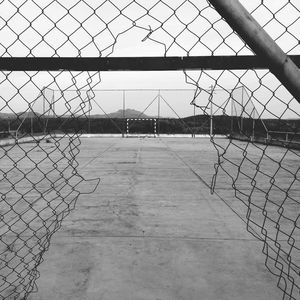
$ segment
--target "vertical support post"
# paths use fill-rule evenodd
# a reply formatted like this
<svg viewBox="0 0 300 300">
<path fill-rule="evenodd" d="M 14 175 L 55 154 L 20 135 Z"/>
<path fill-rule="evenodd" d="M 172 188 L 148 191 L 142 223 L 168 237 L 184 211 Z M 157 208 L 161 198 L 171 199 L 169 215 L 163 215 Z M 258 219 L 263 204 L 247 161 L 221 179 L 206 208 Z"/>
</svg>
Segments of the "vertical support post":
<svg viewBox="0 0 300 300">
<path fill-rule="evenodd" d="M 195 138 L 196 126 L 196 107 L 194 104 L 194 128 L 192 136 Z"/>
<path fill-rule="evenodd" d="M 33 118 L 32 114 L 30 118 L 31 130 L 31 135 L 33 135 Z"/>
<path fill-rule="evenodd" d="M 213 114 L 212 116 L 213 112 L 212 101 L 210 104 L 210 136 L 214 135 L 213 134 Z"/>
<path fill-rule="evenodd" d="M 256 111 L 255 107 L 253 107 L 252 114 L 251 113 L 252 117 L 253 124 L 251 125 L 253 125 L 252 130 L 252 137 L 253 137 L 252 139 L 254 142 L 255 138 L 255 131 L 256 115 Z M 254 104 L 252 105 L 254 106 Z"/>
<path fill-rule="evenodd" d="M 89 110 L 88 119 L 88 134 L 91 134 L 91 100 L 89 96 L 89 93 L 87 92 L 88 100 L 89 109 L 88 107 Z"/>
<path fill-rule="evenodd" d="M 234 134 L 233 133 L 233 127 L 234 123 L 233 125 L 234 120 L 233 117 L 234 119 L 233 112 L 234 111 L 233 108 L 234 102 L 232 101 L 234 101 L 232 97 L 232 93 L 230 94 L 231 100 L 231 130 L 230 135 Z"/>
<path fill-rule="evenodd" d="M 91 134 L 91 113 L 89 109 L 88 123 L 88 134 Z"/>
<path fill-rule="evenodd" d="M 210 105 L 210 137 L 214 136 L 213 135 L 213 101 L 212 103 L 213 99 L 213 85 L 211 85 L 211 91 L 209 99 Z"/>
<path fill-rule="evenodd" d="M 43 106 L 43 114 L 42 112 L 43 123 L 44 129 L 43 127 L 43 132 L 44 136 L 46 134 L 46 130 L 47 122 L 45 114 L 46 112 L 46 102 L 45 87 L 42 92 Z"/>
<path fill-rule="evenodd" d="M 125 133 L 127 130 L 127 120 L 125 123 L 125 117 L 126 101 L 126 94 L 125 96 L 126 91 L 124 89 L 122 94 L 123 108 L 122 114 L 123 122 L 123 129 L 122 136 L 124 139 Z"/>
<path fill-rule="evenodd" d="M 253 117 L 252 122 L 253 120 L 252 127 L 252 141 L 254 141 L 255 135 L 255 120 Z"/>
<path fill-rule="evenodd" d="M 243 6 L 238 0 L 208 0 L 215 8 L 218 12 L 227 22 L 241 37 L 259 57 L 265 61 L 268 65 L 270 70 L 280 81 L 295 98 L 300 104 L 300 70 L 295 64 L 274 41 L 253 17 Z"/>
<path fill-rule="evenodd" d="M 55 97 L 54 93 L 55 93 L 53 90 L 52 99 L 52 105 L 53 117 L 56 117 L 55 110 Z"/>
<path fill-rule="evenodd" d="M 244 105 L 244 88 L 242 85 L 242 97 L 241 101 L 242 101 L 241 105 L 241 109 L 240 124 L 241 124 L 240 128 L 241 134 L 243 131 L 243 121 Z"/>
<path fill-rule="evenodd" d="M 160 113 L 161 97 L 161 92 L 159 89 L 158 94 L 158 112 L 157 127 L 157 134 L 159 137 L 160 133 Z"/>
<path fill-rule="evenodd" d="M 45 112 L 45 101 L 46 101 L 45 97 L 46 99 L 45 94 L 45 90 L 44 88 L 42 92 L 43 106 L 43 110 L 42 113 L 44 118 Z"/>
</svg>

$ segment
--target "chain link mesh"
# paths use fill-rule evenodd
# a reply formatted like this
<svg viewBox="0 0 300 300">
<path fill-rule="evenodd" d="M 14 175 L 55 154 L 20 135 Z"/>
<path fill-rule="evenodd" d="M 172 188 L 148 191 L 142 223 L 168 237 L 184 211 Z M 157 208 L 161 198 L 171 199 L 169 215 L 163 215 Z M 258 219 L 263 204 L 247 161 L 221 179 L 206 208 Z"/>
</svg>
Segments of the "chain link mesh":
<svg viewBox="0 0 300 300">
<path fill-rule="evenodd" d="M 38 273 L 37 267 L 42 262 L 44 252 L 49 248 L 51 236 L 60 226 L 63 219 L 74 207 L 77 199 L 84 190 L 85 179 L 79 174 L 77 156 L 79 152 L 81 127 L 77 125 L 80 118 L 88 117 L 94 90 L 101 82 L 100 74 L 96 72 L 20 72 L 0 71 L 0 130 L 1 134 L 0 161 L 1 212 L 0 227 L 0 299 L 26 299 L 34 289 Z M 212 188 L 222 187 L 228 178 L 241 207 L 229 198 L 228 204 L 239 212 L 251 233 L 263 242 L 263 252 L 266 256 L 265 266 L 278 278 L 278 287 L 283 291 L 283 299 L 299 299 L 300 278 L 299 211 L 299 104 L 269 70 L 257 70 L 253 69 L 234 71 L 228 66 L 227 70 L 185 72 L 187 82 L 195 88 L 195 95 L 192 103 L 202 109 L 204 113 L 212 116 L 220 113 L 229 120 L 225 126 L 229 139 L 218 140 L 212 135 L 211 139 L 218 153 L 218 160 Z M 66 57 L 143 56 L 147 55 L 170 56 L 181 56 L 252 55 L 252 51 L 206 0 L 135 0 L 98 1 L 94 0 L 21 0 L 17 1 L 3 0 L 0 4 L 0 57 Z M 297 0 L 255 0 L 241 2 L 286 54 L 300 55 L 300 6 Z M 137 49 L 118 47 L 131 33 L 141 39 Z M 272 145 L 282 145 L 281 156 L 273 151 Z M 49 118 L 57 118 L 56 126 L 49 127 Z M 53 95 L 56 90 L 62 91 L 58 97 Z M 73 94 L 63 92 L 68 90 L 74 90 Z"/>
<path fill-rule="evenodd" d="M 44 252 L 49 248 L 51 236 L 60 228 L 62 221 L 74 207 L 79 195 L 88 191 L 85 185 L 86 179 L 81 176 L 77 169 L 78 165 L 77 157 L 79 153 L 80 137 L 81 131 L 71 124 L 85 115 L 88 108 L 84 96 L 79 93 L 72 99 L 67 99 L 63 94 L 63 89 L 61 85 L 62 97 L 54 103 L 50 104 L 44 97 L 52 95 L 50 87 L 40 90 L 35 84 L 41 74 L 35 74 L 30 77 L 28 73 L 22 74 L 27 80 L 19 87 L 15 81 L 17 76 L 9 72 L 2 72 L 3 79 L 1 89 L 8 84 L 11 95 L 3 93 L 6 98 L 1 97 L 2 111 L 1 122 L 3 137 L 0 141 L 0 162 L 1 166 L 0 175 L 1 196 L 0 245 L 0 291 L 1 299 L 25 299 L 35 288 L 35 281 L 39 275 L 37 268 L 42 261 Z M 56 118 L 56 127 L 53 131 L 47 125 L 49 118 Z M 72 84 L 77 86 L 79 74 L 69 74 Z M 68 132 L 59 130 L 66 121 L 72 130 Z M 60 114 L 54 113 L 54 105 L 60 106 Z M 59 80 L 59 76 L 53 75 L 52 79 L 56 84 Z M 25 87 L 29 87 L 30 93 L 25 94 Z M 18 106 L 27 108 L 18 112 Z M 97 182 L 92 182 L 90 186 L 96 187 Z M 90 86 L 91 82 L 77 88 Z M 19 101 L 14 108 L 14 100 Z M 33 97 L 36 92 L 37 98 Z M 64 117 L 66 113 L 68 117 Z"/>
</svg>

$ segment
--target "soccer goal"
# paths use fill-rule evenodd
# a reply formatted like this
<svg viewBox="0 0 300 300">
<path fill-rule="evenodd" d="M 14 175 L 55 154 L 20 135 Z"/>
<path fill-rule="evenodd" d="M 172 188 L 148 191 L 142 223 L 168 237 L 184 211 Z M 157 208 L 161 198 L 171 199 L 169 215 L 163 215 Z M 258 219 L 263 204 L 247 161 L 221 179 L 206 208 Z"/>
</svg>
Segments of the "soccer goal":
<svg viewBox="0 0 300 300">
<path fill-rule="evenodd" d="M 157 119 L 147 118 L 130 118 L 126 120 L 126 131 L 127 137 L 132 136 L 149 136 L 156 137 L 157 135 Z"/>
<path fill-rule="evenodd" d="M 36 282 L 45 252 L 49 249 L 52 236 L 61 226 L 63 220 L 74 208 L 81 194 L 94 191 L 99 181 L 93 181 L 91 191 L 87 191 L 87 179 L 78 159 L 82 134 L 92 132 L 91 113 L 96 106 L 103 112 L 107 108 L 98 105 L 96 92 L 110 81 L 110 89 L 118 88 L 126 90 L 130 73 L 135 71 L 134 85 L 140 84 L 141 73 L 147 71 L 147 85 L 160 84 L 168 77 L 173 85 L 177 85 L 172 72 L 180 72 L 181 79 L 192 91 L 188 109 L 200 111 L 180 121 L 184 134 L 208 133 L 216 150 L 217 160 L 210 190 L 218 188 L 219 178 L 227 177 L 237 200 L 246 208 L 246 213 L 240 216 L 247 230 L 261 242 L 266 267 L 273 275 L 283 299 L 299 299 L 300 279 L 299 164 L 290 164 L 287 160 L 292 157 L 294 161 L 299 162 L 300 94 L 300 58 L 299 35 L 300 1 L 251 1 L 225 0 L 103 1 L 17 1 L 7 0 L 0 3 L 1 26 L 0 31 L 0 202 L 0 299 L 27 299 L 36 288 Z M 148 134 L 156 136 L 165 129 L 168 133 L 169 119 L 163 124 L 154 114 L 146 118 L 125 118 L 114 121 L 114 131 L 123 134 Z M 166 101 L 161 92 L 155 101 L 161 104 Z M 280 155 L 274 155 L 271 147 L 281 147 Z M 105 132 L 106 123 L 102 121 L 101 130 Z M 110 75 L 104 80 L 103 73 Z M 180 100 L 179 93 L 173 96 Z"/>
</svg>

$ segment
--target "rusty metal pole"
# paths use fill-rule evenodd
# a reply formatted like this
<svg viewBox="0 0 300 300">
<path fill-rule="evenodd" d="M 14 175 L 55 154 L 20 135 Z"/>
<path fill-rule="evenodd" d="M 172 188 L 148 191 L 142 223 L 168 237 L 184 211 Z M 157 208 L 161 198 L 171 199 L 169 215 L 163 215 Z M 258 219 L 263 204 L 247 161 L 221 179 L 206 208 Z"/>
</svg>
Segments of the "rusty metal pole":
<svg viewBox="0 0 300 300">
<path fill-rule="evenodd" d="M 300 70 L 295 64 L 283 51 L 251 15 L 238 0 L 208 0 L 215 8 L 218 12 L 240 36 L 256 54 L 260 58 L 266 61 L 270 70 L 296 99 L 300 104 Z"/>
</svg>

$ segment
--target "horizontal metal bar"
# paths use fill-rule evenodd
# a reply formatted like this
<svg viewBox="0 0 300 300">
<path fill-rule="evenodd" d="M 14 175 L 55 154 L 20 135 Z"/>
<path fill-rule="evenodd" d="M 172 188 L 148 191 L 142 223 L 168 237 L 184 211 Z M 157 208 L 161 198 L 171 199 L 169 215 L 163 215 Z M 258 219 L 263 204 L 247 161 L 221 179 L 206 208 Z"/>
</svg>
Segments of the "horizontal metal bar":
<svg viewBox="0 0 300 300">
<path fill-rule="evenodd" d="M 155 71 L 194 70 L 200 69 L 211 70 L 236 69 L 268 69 L 268 63 L 264 60 L 256 56 L 198 56 L 196 57 L 104 57 L 97 58 L 91 57 L 87 58 L 81 57 L 76 58 L 70 57 L 19 57 L 4 57 L 0 58 L 0 71 L 57 71 L 61 70 L 80 71 Z M 300 67 L 300 55 L 288 56 L 293 60 L 298 67 Z"/>
</svg>

